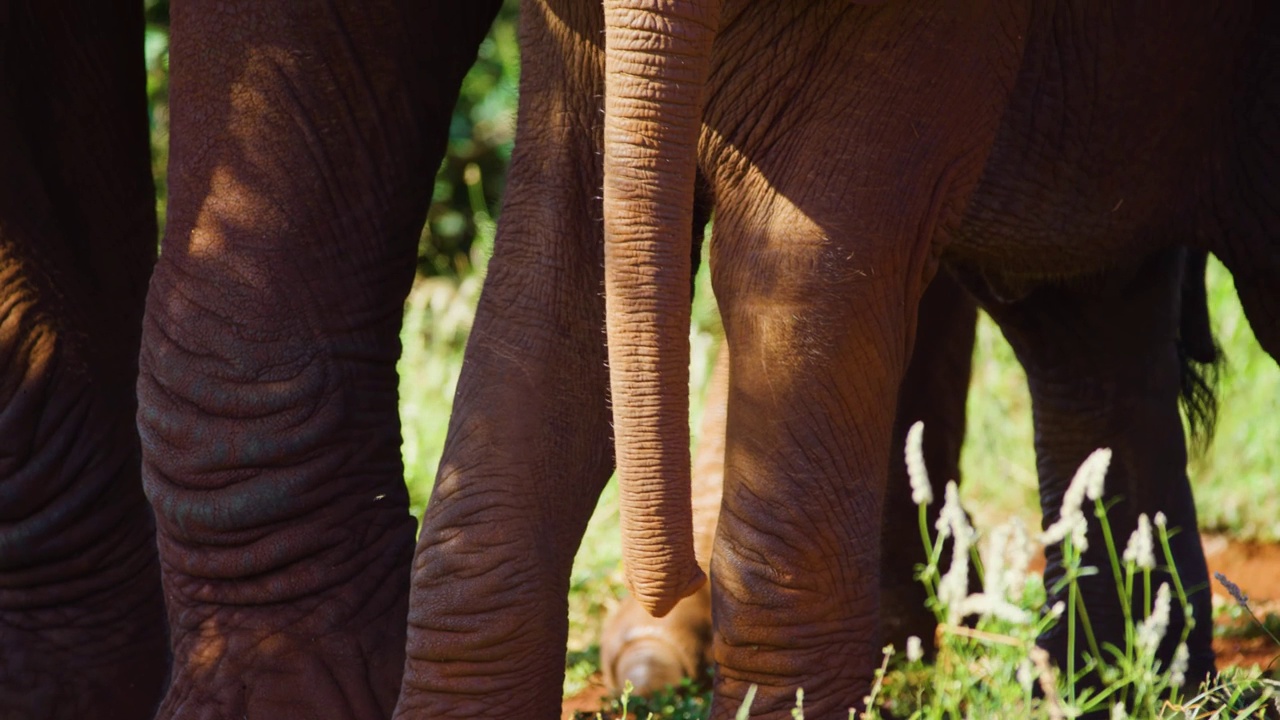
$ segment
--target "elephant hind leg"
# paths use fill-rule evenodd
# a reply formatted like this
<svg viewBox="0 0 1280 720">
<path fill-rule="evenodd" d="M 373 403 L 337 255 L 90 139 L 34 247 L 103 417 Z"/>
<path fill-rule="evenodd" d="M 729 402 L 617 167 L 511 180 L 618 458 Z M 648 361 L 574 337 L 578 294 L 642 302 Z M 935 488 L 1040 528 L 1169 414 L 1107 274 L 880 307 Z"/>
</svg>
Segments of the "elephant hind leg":
<svg viewBox="0 0 1280 720">
<path fill-rule="evenodd" d="M 915 568 L 927 561 L 904 459 L 904 448 L 908 429 L 918 421 L 924 424 L 923 453 L 934 500 L 926 508 L 928 524 L 931 533 L 940 511 L 945 483 L 960 480 L 960 454 L 965 432 L 965 414 L 977 320 L 977 303 L 946 271 L 939 271 L 922 296 L 912 357 L 900 387 L 890 457 L 890 476 L 885 498 L 881 559 L 882 615 L 883 640 L 901 649 L 909 636 L 919 637 L 928 648 L 933 644 L 936 620 L 932 611 L 926 607 L 927 592 L 915 575 Z M 951 557 L 949 551 L 942 552 L 944 563 Z M 976 586 L 976 572 L 971 583 Z"/>
<path fill-rule="evenodd" d="M 1097 448 L 1111 448 L 1112 458 L 1103 489 L 1112 536 L 1122 543 L 1136 529 L 1139 514 L 1163 513 L 1171 530 L 1180 529 L 1169 539 L 1181 584 L 1186 588 L 1196 624 L 1187 640 L 1191 660 L 1187 678 L 1199 679 L 1213 669 L 1208 579 L 1186 464 L 1184 432 L 1178 406 L 1181 381 L 1178 296 L 1183 270 L 1183 249 L 1173 247 L 1150 258 L 1128 276 L 1117 275 L 1115 284 L 1098 291 L 1043 286 L 1015 303 L 985 302 L 984 306 L 1000 326 L 1027 373 L 1032 400 L 1040 490 L 1045 527 L 1058 520 L 1069 483 L 1083 460 Z M 1081 591 L 1097 641 L 1124 647 L 1124 618 L 1100 524 L 1088 507 L 1083 509 L 1088 522 L 1088 548 L 1082 561 L 1103 571 L 1081 580 Z M 1064 624 L 1048 631 L 1040 640 L 1063 668 L 1069 662 Z M 1047 546 L 1045 584 L 1050 588 L 1064 576 L 1062 544 Z M 1175 607 L 1159 656 L 1168 663 L 1184 626 L 1183 614 Z M 1153 588 L 1172 579 L 1162 570 L 1153 575 Z M 1064 588 L 1049 604 L 1066 597 Z M 1077 644 L 1077 655 L 1086 649 Z"/>
<path fill-rule="evenodd" d="M 925 423 L 924 455 L 935 499 L 928 507 L 930 529 L 938 515 L 945 482 L 959 479 L 959 462 L 965 427 L 965 410 L 977 316 L 976 301 L 947 273 L 939 272 L 921 299 L 913 357 L 901 384 L 890 457 L 890 477 L 885 500 L 881 563 L 882 639 L 901 648 L 912 634 L 931 646 L 937 620 L 926 606 L 927 592 L 914 575 L 916 565 L 926 562 L 902 452 L 908 428 L 918 420 Z M 628 597 L 607 620 L 601 644 L 601 663 L 608 687 L 616 693 L 628 679 L 639 694 L 648 693 L 687 677 L 699 677 L 710 649 L 710 586 L 679 603 L 671 614 L 656 620 Z M 724 438 L 728 384 L 728 348 L 722 346 L 708 392 L 693 468 L 695 548 L 701 565 L 707 572 L 718 518 L 724 471 Z"/>
<path fill-rule="evenodd" d="M 141 5 L 127 2 L 86 3 L 69 13 L 62 3 L 5 3 L 0 22 L 0 87 L 0 234 L 0 718 L 151 719 L 168 675 L 169 645 L 151 515 L 140 484 L 134 393 L 143 299 L 155 252 L 155 198 L 149 170 Z"/>
</svg>

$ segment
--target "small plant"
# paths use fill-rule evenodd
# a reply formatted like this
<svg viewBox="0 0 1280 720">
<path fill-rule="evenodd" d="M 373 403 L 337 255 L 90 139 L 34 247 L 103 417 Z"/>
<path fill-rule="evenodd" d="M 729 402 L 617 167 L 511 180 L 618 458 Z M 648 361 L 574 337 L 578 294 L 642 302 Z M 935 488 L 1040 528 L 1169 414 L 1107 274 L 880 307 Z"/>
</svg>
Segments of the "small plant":
<svg viewBox="0 0 1280 720">
<path fill-rule="evenodd" d="M 1214 577 L 1228 592 L 1236 602 L 1239 607 L 1248 615 L 1262 632 L 1266 635 L 1280 648 L 1280 641 L 1264 621 L 1259 618 L 1251 607 L 1247 595 L 1233 582 L 1220 572 L 1215 572 Z M 1268 619 L 1275 616 L 1268 615 Z"/>
<path fill-rule="evenodd" d="M 996 717 L 1064 718 L 1106 713 L 1114 717 L 1241 717 L 1272 702 L 1274 685 L 1225 673 L 1193 698 L 1181 697 L 1188 659 L 1186 640 L 1194 624 L 1185 590 L 1174 565 L 1165 518 L 1141 516 L 1123 551 L 1118 553 L 1101 493 L 1111 452 L 1099 449 L 1085 460 L 1065 493 L 1059 518 L 1040 538 L 1043 543 L 1062 542 L 1064 575 L 1052 594 L 1066 592 L 1067 601 L 1045 609 L 1043 580 L 1026 574 L 1028 539 L 1024 528 L 1015 523 L 993 529 L 984 559 L 976 553 L 977 535 L 960 506 L 954 483 L 949 483 L 934 537 L 929 536 L 925 507 L 933 498 L 921 453 L 923 428 L 918 424 L 907 434 L 907 467 L 919 513 L 922 537 L 929 560 L 918 572 L 939 622 L 937 659 L 930 673 L 923 666 L 919 641 L 909 642 L 904 660 L 884 683 L 892 690 L 879 699 L 874 691 L 863 719 L 877 720 L 884 709 L 897 717 L 926 718 Z M 1100 571 L 1082 564 L 1089 541 L 1085 513 L 1090 504 L 1100 526 L 1125 622 L 1124 647 L 1098 643 L 1079 589 L 1080 580 Z M 1036 637 L 1059 622 L 1066 622 L 1067 668 L 1051 667 L 1046 653 L 1035 645 Z M 1156 650 L 1167 633 L 1175 597 L 1187 618 L 1173 656 L 1165 667 L 1156 657 Z M 1152 589 L 1152 573 L 1156 569 L 1157 547 L 1172 580 Z M 977 562 L 983 591 L 968 594 L 969 560 Z M 940 548 L 949 537 L 952 542 L 951 568 L 939 577 Z M 1086 687 L 1079 681 L 1091 673 L 1102 681 L 1099 687 Z M 1132 600 L 1140 593 L 1142 617 L 1131 616 Z M 959 624 L 968 617 L 973 625 Z"/>
</svg>

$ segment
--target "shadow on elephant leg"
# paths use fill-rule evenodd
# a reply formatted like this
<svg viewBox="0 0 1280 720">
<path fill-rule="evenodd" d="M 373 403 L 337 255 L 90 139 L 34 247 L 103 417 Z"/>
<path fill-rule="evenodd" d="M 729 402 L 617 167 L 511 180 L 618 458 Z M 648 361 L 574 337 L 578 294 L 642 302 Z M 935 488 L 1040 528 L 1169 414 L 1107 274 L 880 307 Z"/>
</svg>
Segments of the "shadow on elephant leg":
<svg viewBox="0 0 1280 720">
<path fill-rule="evenodd" d="M 199 624 L 199 631 L 185 635 L 185 641 L 175 647 L 175 670 L 171 688 L 155 717 L 160 718 L 268 718 L 287 720 L 332 717 L 372 719 L 389 717 L 395 700 L 403 658 L 403 634 L 381 632 L 377 621 L 347 631 L 320 636 L 312 632 L 227 629 L 232 620 L 213 617 Z M 386 615 L 400 618 L 406 611 L 403 602 Z"/>
<path fill-rule="evenodd" d="M 153 622 L 150 626 L 129 628 L 122 621 L 118 627 L 62 628 L 43 637 L 15 628 L 22 622 L 7 614 L 0 626 L 0 708 L 0 718 L 46 718 L 50 720 L 140 719 L 151 718 L 164 687 L 169 662 L 167 634 L 163 622 Z M 122 631 L 129 634 L 111 639 L 115 647 L 105 645 L 103 636 Z M 163 608 L 143 607 L 138 616 L 150 618 L 153 609 L 163 613 Z"/>
</svg>

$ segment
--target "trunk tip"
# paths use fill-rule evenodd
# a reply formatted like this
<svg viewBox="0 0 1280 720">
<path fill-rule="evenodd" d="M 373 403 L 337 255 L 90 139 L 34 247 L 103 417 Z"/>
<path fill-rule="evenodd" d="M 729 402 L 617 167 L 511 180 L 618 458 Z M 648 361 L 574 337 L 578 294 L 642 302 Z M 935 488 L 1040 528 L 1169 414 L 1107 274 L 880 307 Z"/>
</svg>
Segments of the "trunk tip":
<svg viewBox="0 0 1280 720">
<path fill-rule="evenodd" d="M 692 564 L 691 569 L 684 573 L 686 580 L 682 583 L 667 583 L 637 582 L 628 571 L 627 583 L 628 589 L 642 607 L 654 618 L 661 618 L 668 614 L 681 600 L 696 593 L 707 581 L 707 576 L 697 564 Z"/>
</svg>

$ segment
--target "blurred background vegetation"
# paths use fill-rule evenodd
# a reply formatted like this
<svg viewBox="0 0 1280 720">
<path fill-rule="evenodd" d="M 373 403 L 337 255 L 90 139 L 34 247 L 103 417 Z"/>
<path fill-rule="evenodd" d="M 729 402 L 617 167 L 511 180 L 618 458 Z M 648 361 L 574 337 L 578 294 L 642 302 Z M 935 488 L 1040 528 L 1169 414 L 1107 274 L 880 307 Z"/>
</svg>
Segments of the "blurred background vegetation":
<svg viewBox="0 0 1280 720">
<path fill-rule="evenodd" d="M 407 301 L 400 369 L 405 464 L 413 511 L 419 517 L 429 494 L 442 446 L 462 352 L 492 244 L 514 133 L 519 60 L 516 33 L 517 2 L 509 0 L 480 49 L 476 65 L 465 80 L 450 129 L 448 153 L 440 169 L 419 249 L 419 276 Z M 1214 445 L 1194 460 L 1191 469 L 1202 526 L 1246 538 L 1280 541 L 1280 420 L 1276 415 L 1280 393 L 1280 371 L 1258 347 L 1238 305 L 1229 274 L 1214 261 L 1209 276 L 1213 323 L 1229 360 L 1220 388 L 1222 412 Z M 1015 514 L 1036 525 L 1039 519 L 1029 400 L 1022 372 L 996 328 L 985 316 L 980 327 L 969 406 L 969 430 L 964 452 L 965 500 L 980 528 Z M 620 589 L 616 494 L 610 487 L 590 527 L 573 578 L 574 638 L 570 655 L 570 687 L 593 668 L 593 638 L 599 620 Z M 168 0 L 147 0 L 146 46 L 158 207 L 163 221 L 167 151 Z M 719 328 L 704 261 L 695 303 L 693 341 L 694 413 L 715 352 Z"/>
</svg>

